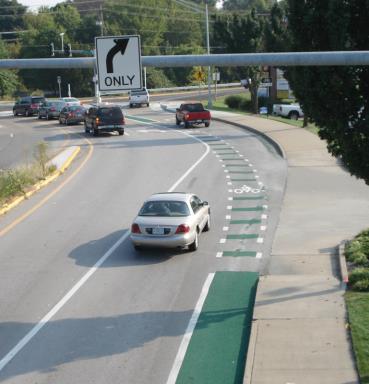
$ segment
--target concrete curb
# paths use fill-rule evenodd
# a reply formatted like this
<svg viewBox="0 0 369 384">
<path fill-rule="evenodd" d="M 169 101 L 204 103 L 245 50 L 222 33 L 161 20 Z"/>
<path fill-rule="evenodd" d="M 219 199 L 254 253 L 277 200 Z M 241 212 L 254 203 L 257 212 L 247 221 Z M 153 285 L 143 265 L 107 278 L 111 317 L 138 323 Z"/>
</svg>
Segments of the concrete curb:
<svg viewBox="0 0 369 384">
<path fill-rule="evenodd" d="M 43 180 L 37 183 L 26 193 L 22 196 L 14 198 L 10 203 L 6 204 L 0 208 L 0 216 L 5 214 L 18 205 L 23 201 L 27 199 L 39 190 L 47 185 L 53 181 L 62 174 L 63 174 L 80 151 L 80 147 L 78 146 L 73 149 L 70 154 L 70 149 L 63 151 L 62 154 L 57 155 L 54 159 L 66 152 L 69 154 L 66 159 L 60 167 L 60 168 L 50 175 Z M 53 159 L 48 163 L 53 164 Z"/>
<path fill-rule="evenodd" d="M 253 319 L 252 321 L 249 341 L 247 353 L 245 369 L 243 381 L 243 384 L 251 384 L 252 376 L 252 369 L 253 369 L 255 353 L 257 336 L 258 332 L 258 323 L 257 319 Z"/>
<path fill-rule="evenodd" d="M 348 270 L 345 255 L 345 246 L 348 242 L 348 240 L 344 240 L 339 244 L 338 249 L 339 264 L 342 283 L 343 283 L 346 290 L 347 286 L 347 285 L 349 281 Z"/>
<path fill-rule="evenodd" d="M 268 135 L 256 129 L 250 127 L 246 125 L 234 122 L 224 119 L 217 117 L 212 117 L 213 120 L 217 121 L 236 126 L 240 128 L 248 130 L 257 135 L 259 135 L 263 137 L 268 143 L 272 145 L 278 154 L 284 159 L 286 159 L 286 156 L 282 146 Z"/>
</svg>

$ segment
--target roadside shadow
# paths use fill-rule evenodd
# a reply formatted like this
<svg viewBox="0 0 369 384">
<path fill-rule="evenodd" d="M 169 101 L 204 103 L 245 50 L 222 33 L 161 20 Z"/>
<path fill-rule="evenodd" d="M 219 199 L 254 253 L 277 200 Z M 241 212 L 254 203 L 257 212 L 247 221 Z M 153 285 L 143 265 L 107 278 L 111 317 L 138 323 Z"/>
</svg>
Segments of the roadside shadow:
<svg viewBox="0 0 369 384">
<path fill-rule="evenodd" d="M 155 264 L 166 262 L 175 256 L 186 255 L 186 250 L 158 248 L 144 248 L 139 251 L 135 250 L 128 236 L 98 268 L 112 268 L 130 266 L 135 266 Z M 128 229 L 114 232 L 100 239 L 93 239 L 77 247 L 70 252 L 69 257 L 73 259 L 77 265 L 91 268 L 105 255 L 125 236 L 127 236 Z"/>
<path fill-rule="evenodd" d="M 114 362 L 117 356 L 142 348 L 147 344 L 161 338 L 181 337 L 185 331 L 193 312 L 191 309 L 179 311 L 148 311 L 120 314 L 115 316 L 76 318 L 67 318 L 50 321 L 43 326 L 36 338 L 32 340 L 32 348 L 26 346 L 22 351 L 21 356 L 15 356 L 9 365 L 0 372 L 0 382 L 22 375 L 33 373 L 48 375 L 53 372 L 57 372 L 60 365 L 65 368 L 67 364 L 82 361 L 107 358 Z M 2 341 L 2 354 L 4 355 L 23 337 L 39 324 L 34 323 L 12 322 L 2 322 L 0 326 L 0 337 Z M 205 329 L 217 323 L 222 323 L 246 313 L 248 307 L 243 308 L 232 308 L 225 310 L 207 310 L 202 313 L 196 325 L 196 329 Z M 118 299 L 116 303 L 116 308 L 124 307 L 123 301 Z M 178 352 L 173 350 L 173 356 Z M 8 350 L 3 350 L 6 345 Z M 140 375 L 140 371 L 135 374 Z"/>
</svg>

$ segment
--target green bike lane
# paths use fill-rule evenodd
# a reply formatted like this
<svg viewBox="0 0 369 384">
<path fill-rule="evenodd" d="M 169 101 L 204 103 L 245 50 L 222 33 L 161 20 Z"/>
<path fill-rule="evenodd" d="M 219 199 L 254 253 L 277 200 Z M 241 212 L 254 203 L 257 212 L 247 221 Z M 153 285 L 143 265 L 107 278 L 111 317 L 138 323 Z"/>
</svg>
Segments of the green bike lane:
<svg viewBox="0 0 369 384">
<path fill-rule="evenodd" d="M 186 348 L 179 352 L 182 356 L 179 361 L 176 359 L 177 372 L 170 374 L 167 384 L 204 383 L 242 383 L 243 379 L 252 321 L 254 304 L 259 276 L 258 272 L 236 271 L 219 271 L 214 274 L 203 304 L 196 320 L 192 320 L 193 328 L 187 336 L 189 342 Z M 192 135 L 211 146 L 215 160 L 220 160 L 225 172 L 225 182 L 232 187 L 228 200 L 232 202 L 232 206 L 226 206 L 230 213 L 225 219 L 226 230 L 224 238 L 220 238 L 220 248 L 227 242 L 227 248 L 217 253 L 216 257 L 227 257 L 232 258 L 246 257 L 259 258 L 261 253 L 259 249 L 261 237 L 258 230 L 262 221 L 261 217 L 265 210 L 265 205 L 262 205 L 266 198 L 264 194 L 250 196 L 234 194 L 234 188 L 241 188 L 245 182 L 257 187 L 258 180 L 254 169 L 247 164 L 244 156 L 216 137 L 199 135 Z M 127 118 L 150 124 L 159 124 L 153 120 L 127 116 Z"/>
</svg>

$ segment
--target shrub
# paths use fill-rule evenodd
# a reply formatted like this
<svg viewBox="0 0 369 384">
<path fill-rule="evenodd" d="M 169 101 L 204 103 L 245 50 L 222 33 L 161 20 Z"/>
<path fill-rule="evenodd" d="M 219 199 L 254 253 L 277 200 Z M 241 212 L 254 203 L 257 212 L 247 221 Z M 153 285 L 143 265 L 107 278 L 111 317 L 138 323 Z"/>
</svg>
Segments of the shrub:
<svg viewBox="0 0 369 384">
<path fill-rule="evenodd" d="M 357 268 L 352 271 L 349 275 L 349 283 L 350 287 L 354 290 L 363 291 L 369 291 L 369 268 L 365 268 L 361 267 L 362 268 Z"/>
<path fill-rule="evenodd" d="M 229 95 L 231 96 L 227 96 L 224 101 L 226 105 L 230 108 L 235 109 L 239 109 L 242 101 L 245 100 L 242 96 L 238 95 Z"/>
<path fill-rule="evenodd" d="M 244 111 L 252 112 L 252 104 L 251 100 L 245 99 L 243 99 L 240 104 L 239 106 L 239 110 L 240 109 Z"/>
<path fill-rule="evenodd" d="M 346 245 L 345 249 L 345 253 L 347 260 L 357 265 L 362 266 L 369 265 L 369 230 L 365 230 L 360 233 L 350 242 Z"/>
</svg>

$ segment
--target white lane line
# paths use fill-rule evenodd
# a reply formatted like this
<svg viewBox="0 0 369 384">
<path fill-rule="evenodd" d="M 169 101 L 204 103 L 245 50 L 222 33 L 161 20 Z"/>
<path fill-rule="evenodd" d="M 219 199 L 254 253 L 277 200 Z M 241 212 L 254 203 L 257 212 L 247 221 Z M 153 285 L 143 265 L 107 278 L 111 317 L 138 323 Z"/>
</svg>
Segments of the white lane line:
<svg viewBox="0 0 369 384">
<path fill-rule="evenodd" d="M 268 217 L 268 215 L 266 214 L 262 214 L 261 216 L 261 220 L 262 219 L 266 220 Z"/>
<path fill-rule="evenodd" d="M 189 344 L 191 338 L 202 309 L 203 305 L 208 293 L 211 284 L 216 273 L 210 273 L 207 278 L 205 282 L 195 308 L 183 337 L 178 351 L 174 362 L 167 381 L 167 384 L 175 384 L 181 367 Z"/>
<path fill-rule="evenodd" d="M 263 231 L 265 231 L 267 227 L 268 226 L 260 226 L 260 230 Z"/>
<path fill-rule="evenodd" d="M 232 201 L 233 199 L 233 197 L 228 197 L 228 201 Z"/>
<path fill-rule="evenodd" d="M 13 347 L 0 361 L 0 372 L 28 343 L 51 319 L 73 296 L 87 281 L 98 269 L 104 262 L 123 242 L 128 236 L 130 232 L 129 231 L 122 235 L 118 240 L 95 264 L 69 291 L 38 323 Z"/>
<path fill-rule="evenodd" d="M 223 252 L 217 252 L 216 256 L 217 258 L 221 258 L 223 256 Z"/>
<path fill-rule="evenodd" d="M 231 220 L 231 215 L 226 215 L 225 218 L 227 220 Z"/>
<path fill-rule="evenodd" d="M 227 210 L 231 210 L 232 208 L 232 206 L 230 204 L 228 207 L 227 205 Z"/>
<path fill-rule="evenodd" d="M 232 184 L 232 182 L 227 182 L 227 185 L 231 186 Z"/>
<path fill-rule="evenodd" d="M 261 237 L 258 237 L 257 239 L 257 243 L 263 243 L 264 241 L 265 240 Z"/>
<path fill-rule="evenodd" d="M 262 258 L 262 253 L 261 252 L 257 252 L 256 257 L 258 259 Z"/>
<path fill-rule="evenodd" d="M 116 242 L 95 264 L 69 291 L 35 326 L 0 360 L 0 372 L 29 342 L 51 319 L 73 296 L 89 279 L 109 257 L 127 238 L 130 232 L 128 231 L 122 236 Z M 184 179 L 205 157 L 209 152 L 210 149 L 208 145 L 202 141 L 192 136 L 177 130 L 175 131 L 193 138 L 206 146 L 206 151 L 178 180 L 167 192 L 172 192 Z"/>
<path fill-rule="evenodd" d="M 225 226 L 221 229 L 224 231 L 228 231 L 229 229 L 229 227 Z"/>
<path fill-rule="evenodd" d="M 228 191 L 229 193 L 233 193 L 233 189 L 229 189 Z"/>
<path fill-rule="evenodd" d="M 221 238 L 223 239 L 220 239 L 219 243 L 224 244 L 226 242 L 226 238 Z"/>
</svg>

